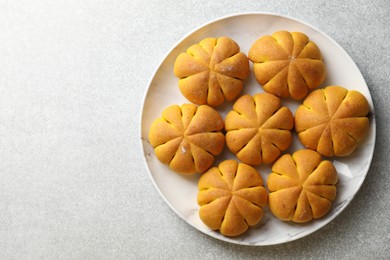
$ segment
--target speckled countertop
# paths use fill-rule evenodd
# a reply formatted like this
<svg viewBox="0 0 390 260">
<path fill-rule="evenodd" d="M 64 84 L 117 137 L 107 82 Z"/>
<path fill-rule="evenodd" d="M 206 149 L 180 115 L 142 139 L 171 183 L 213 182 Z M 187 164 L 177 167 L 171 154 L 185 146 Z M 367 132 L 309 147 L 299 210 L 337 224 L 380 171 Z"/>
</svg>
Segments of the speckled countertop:
<svg viewBox="0 0 390 260">
<path fill-rule="evenodd" d="M 0 259 L 223 259 L 254 258 L 275 259 L 280 258 L 381 259 L 390 256 L 390 194 L 387 189 L 390 185 L 389 98 L 390 5 L 380 0 L 364 1 L 185 1 L 131 1 L 0 1 Z M 345 210 L 327 225 L 311 235 L 285 244 L 258 247 L 240 246 L 217 240 L 198 231 L 177 216 L 164 201 L 154 186 L 145 165 L 141 149 L 140 130 L 142 102 L 150 79 L 167 52 L 188 33 L 211 20 L 240 12 L 271 12 L 300 19 L 329 35 L 351 56 L 365 78 L 375 106 L 376 126 L 376 146 L 371 166 L 362 187 Z"/>
</svg>

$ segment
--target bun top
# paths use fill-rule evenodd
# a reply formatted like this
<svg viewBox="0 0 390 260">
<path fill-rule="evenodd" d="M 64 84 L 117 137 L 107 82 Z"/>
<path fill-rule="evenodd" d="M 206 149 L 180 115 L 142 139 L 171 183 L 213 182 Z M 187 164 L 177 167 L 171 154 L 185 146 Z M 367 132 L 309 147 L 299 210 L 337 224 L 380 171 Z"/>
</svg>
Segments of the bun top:
<svg viewBox="0 0 390 260">
<path fill-rule="evenodd" d="M 369 121 L 367 117 L 369 110 L 369 106 L 366 98 L 360 92 L 353 90 L 348 90 L 339 86 L 328 86 L 328 87 L 314 91 L 309 95 L 297 109 L 295 113 L 295 129 L 298 133 L 299 140 L 306 147 L 317 151 L 324 156 L 346 156 L 352 153 L 356 148 L 358 144 L 365 136 L 369 127 Z"/>
<path fill-rule="evenodd" d="M 199 214 L 202 221 L 209 227 L 214 230 L 219 230 L 224 236 L 236 236 L 245 232 L 249 227 L 258 223 L 262 218 L 264 213 L 263 210 L 267 202 L 267 194 L 266 190 L 263 186 L 263 182 L 261 177 L 255 168 L 245 164 L 236 162 L 235 160 L 225 160 L 218 165 L 218 167 L 214 167 L 209 170 L 200 177 L 198 185 L 199 191 L 197 200 L 200 207 Z"/>
<path fill-rule="evenodd" d="M 235 41 L 227 37 L 222 37 L 218 38 L 208 38 L 204 39 L 197 44 L 190 46 L 185 53 L 179 54 L 174 64 L 174 73 L 179 79 L 179 87 L 182 94 L 191 102 L 197 104 L 207 104 L 211 106 L 217 106 L 223 103 L 225 99 L 230 101 L 237 97 L 243 88 L 242 80 L 248 76 L 249 72 L 249 62 L 247 57 L 244 53 L 240 52 L 240 47 Z"/>
<path fill-rule="evenodd" d="M 269 207 L 273 214 L 281 220 L 301 223 L 310 221 L 314 218 L 319 218 L 323 216 L 330 210 L 332 203 L 336 196 L 336 186 L 338 179 L 336 169 L 330 161 L 322 160 L 321 155 L 314 151 L 307 149 L 299 150 L 292 154 L 286 154 L 279 158 L 274 164 L 272 168 L 272 172 L 267 179 L 267 185 L 269 192 Z"/>
<path fill-rule="evenodd" d="M 225 137 L 221 131 L 224 125 L 223 120 L 219 113 L 215 110 L 207 105 L 197 106 L 193 104 L 183 104 L 182 106 L 174 105 L 167 108 L 162 112 L 162 117 L 155 120 L 150 129 L 149 136 L 150 144 L 154 147 L 157 158 L 162 162 L 169 165 L 174 171 L 185 174 L 189 174 L 197 172 L 203 172 L 212 166 L 214 160 L 214 156 L 220 153 L 224 146 Z"/>
<path fill-rule="evenodd" d="M 245 163 L 252 165 L 257 165 L 263 163 L 271 163 L 280 155 L 281 151 L 285 150 L 290 146 L 292 139 L 291 128 L 292 130 L 294 120 L 293 115 L 287 107 L 281 105 L 281 100 L 277 97 L 271 94 L 265 93 L 260 93 L 253 96 L 247 95 L 243 95 L 234 103 L 233 108 L 227 115 L 225 120 L 226 140 L 228 148 L 236 155 L 238 159 Z"/>
<path fill-rule="evenodd" d="M 248 58 L 254 63 L 253 68 L 256 79 L 266 92 L 271 93 L 282 98 L 291 97 L 297 100 L 304 98 L 310 90 L 315 89 L 324 81 L 326 74 L 325 68 L 320 50 L 315 43 L 309 40 L 308 36 L 300 32 L 296 32 L 278 31 L 271 35 L 264 36 L 255 41 L 248 53 Z"/>
</svg>

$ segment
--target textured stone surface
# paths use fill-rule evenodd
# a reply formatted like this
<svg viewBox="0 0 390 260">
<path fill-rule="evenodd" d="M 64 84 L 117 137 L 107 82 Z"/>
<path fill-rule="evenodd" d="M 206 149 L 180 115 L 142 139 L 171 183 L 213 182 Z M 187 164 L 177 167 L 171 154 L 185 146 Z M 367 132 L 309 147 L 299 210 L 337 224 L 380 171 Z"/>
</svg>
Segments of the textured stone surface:
<svg viewBox="0 0 390 260">
<path fill-rule="evenodd" d="M 289 257 L 298 259 L 311 257 L 346 258 L 383 258 L 390 253 L 390 215 L 389 134 L 389 78 L 390 6 L 383 0 L 361 1 L 223 1 L 130 1 L 0 1 L 0 259 L 207 259 L 270 258 Z M 184 222 L 167 206 L 151 182 L 140 151 L 140 112 L 147 85 L 158 65 L 172 46 L 189 32 L 207 22 L 225 15 L 253 11 L 273 12 L 301 19 L 329 35 L 345 49 L 360 69 L 370 89 L 376 110 L 377 126 L 377 143 L 372 165 L 363 186 L 349 206 L 331 223 L 308 237 L 282 245 L 262 247 L 237 246 L 216 240 L 201 233 Z"/>
</svg>

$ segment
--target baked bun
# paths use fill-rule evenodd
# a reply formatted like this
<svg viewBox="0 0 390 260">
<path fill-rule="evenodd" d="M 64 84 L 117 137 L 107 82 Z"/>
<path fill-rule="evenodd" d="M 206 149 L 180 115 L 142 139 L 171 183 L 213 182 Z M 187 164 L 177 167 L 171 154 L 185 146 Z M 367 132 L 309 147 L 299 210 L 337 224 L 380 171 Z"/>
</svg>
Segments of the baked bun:
<svg viewBox="0 0 390 260">
<path fill-rule="evenodd" d="M 298 134 L 300 142 L 306 147 L 315 150 L 325 156 L 346 156 L 350 154 L 355 150 L 359 143 L 365 136 L 369 127 L 369 121 L 367 117 L 369 110 L 369 106 L 367 100 L 359 91 L 349 90 L 339 86 L 329 86 L 324 89 L 320 89 L 312 92 L 297 109 L 295 113 L 295 129 Z"/>
<path fill-rule="evenodd" d="M 179 88 L 184 97 L 193 103 L 200 105 L 205 104 L 212 106 L 217 106 L 223 103 L 225 99 L 230 101 L 237 97 L 243 88 L 243 84 L 242 80 L 248 76 L 249 72 L 249 62 L 247 57 L 244 53 L 240 52 L 240 48 L 236 42 L 227 37 L 222 37 L 218 38 L 208 38 L 204 39 L 198 44 L 193 45 L 187 49 L 186 53 L 179 54 L 174 64 L 174 73 L 179 79 Z"/>
<path fill-rule="evenodd" d="M 200 206 L 199 215 L 202 221 L 210 228 L 214 230 L 220 230 L 221 234 L 228 236 L 237 236 L 245 232 L 249 227 L 257 224 L 262 218 L 264 213 L 263 209 L 267 203 L 267 194 L 266 190 L 263 186 L 263 181 L 256 169 L 243 163 L 239 163 L 234 160 L 227 160 L 220 163 L 218 167 L 214 167 L 210 169 L 200 177 L 198 185 L 199 191 L 197 200 Z"/>
<path fill-rule="evenodd" d="M 155 153 L 157 157 L 162 163 L 167 164 L 175 171 L 184 174 L 189 174 L 197 172 L 203 172 L 210 168 L 214 161 L 214 156 L 220 154 L 224 146 L 224 136 L 221 131 L 224 125 L 223 120 L 219 113 L 212 108 L 206 105 L 197 106 L 193 104 L 183 104 L 181 107 L 177 105 L 173 105 L 165 109 L 162 113 L 162 117 L 155 120 L 150 128 L 149 137 L 150 143 L 154 148 Z"/>
<path fill-rule="evenodd" d="M 260 93 L 253 96 L 245 95 L 241 96 L 233 105 L 233 110 L 228 113 L 225 120 L 226 138 L 226 142 L 229 149 L 236 155 L 238 159 L 245 163 L 252 165 L 257 165 L 263 163 L 271 163 L 280 155 L 281 151 L 285 150 L 290 146 L 292 139 L 291 129 L 293 128 L 293 116 L 291 112 L 287 107 L 281 106 L 281 100 L 277 97 L 271 94 L 265 93 Z"/>
<path fill-rule="evenodd" d="M 272 36 L 268 35 L 264 36 L 255 41 L 248 53 L 248 57 L 253 63 L 253 68 L 256 79 L 266 92 L 271 93 L 282 98 L 291 97 L 296 100 L 300 100 L 306 96 L 310 90 L 317 88 L 324 80 L 326 76 L 326 72 L 321 53 L 319 49 L 315 43 L 309 40 L 308 35 L 298 32 L 277 31 Z"/>
<path fill-rule="evenodd" d="M 274 164 L 272 168 L 272 172 L 267 179 L 267 185 L 269 192 L 269 207 L 272 213 L 278 218 L 284 221 L 291 221 L 301 223 L 322 217 L 330 210 L 337 193 L 336 185 L 338 179 L 336 169 L 330 161 L 322 160 L 321 155 L 313 150 L 306 149 L 297 151 L 292 155 L 286 154 L 279 158 Z"/>
</svg>

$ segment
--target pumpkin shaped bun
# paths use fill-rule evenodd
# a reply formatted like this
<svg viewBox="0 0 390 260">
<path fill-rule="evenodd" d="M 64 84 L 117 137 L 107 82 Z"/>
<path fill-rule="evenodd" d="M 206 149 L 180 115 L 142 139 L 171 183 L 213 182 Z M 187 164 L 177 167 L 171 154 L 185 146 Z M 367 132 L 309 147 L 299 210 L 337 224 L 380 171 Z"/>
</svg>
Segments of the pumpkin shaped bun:
<svg viewBox="0 0 390 260">
<path fill-rule="evenodd" d="M 278 218 L 284 221 L 291 221 L 299 223 L 307 222 L 322 217 L 329 211 L 336 196 L 337 191 L 336 184 L 338 180 L 336 169 L 330 161 L 322 160 L 321 155 L 311 149 L 297 150 L 293 155 L 286 154 L 279 158 L 274 164 L 272 168 L 272 172 L 267 179 L 267 185 L 269 192 L 269 207 L 272 213 Z"/>
<path fill-rule="evenodd" d="M 292 135 L 290 130 L 293 128 L 294 120 L 293 115 L 287 107 L 281 105 L 281 100 L 277 97 L 271 94 L 265 93 L 260 93 L 253 96 L 247 95 L 243 95 L 234 103 L 233 108 L 227 115 L 225 119 L 226 143 L 231 152 L 235 154 L 240 161 L 252 165 L 258 165 L 262 163 L 271 163 L 285 150 L 289 147 L 292 141 Z"/>
<path fill-rule="evenodd" d="M 205 38 L 197 44 L 190 46 L 185 53 L 179 54 L 174 64 L 174 73 L 179 79 L 179 88 L 184 97 L 194 104 L 207 104 L 211 106 L 217 106 L 223 103 L 225 99 L 230 101 L 237 97 L 243 88 L 243 80 L 249 75 L 249 61 L 246 55 L 240 51 L 239 45 L 233 40 L 227 37 L 222 37 L 218 38 Z"/>
<path fill-rule="evenodd" d="M 306 96 L 310 90 L 317 88 L 324 80 L 326 76 L 325 66 L 322 60 L 322 56 L 320 50 L 315 43 L 309 40 L 308 36 L 303 33 L 299 32 L 278 31 L 271 35 L 264 36 L 255 41 L 249 50 L 248 57 L 253 63 L 253 68 L 256 79 L 266 92 L 271 93 L 279 97 L 284 98 L 291 97 L 296 100 L 300 100 Z"/>
<path fill-rule="evenodd" d="M 213 230 L 219 230 L 224 236 L 237 236 L 245 232 L 251 226 L 255 225 L 260 222 L 264 214 L 263 209 L 267 203 L 267 193 L 260 175 L 255 168 L 243 163 L 239 163 L 234 160 L 225 160 L 217 166 L 210 169 L 200 177 L 198 185 L 199 191 L 197 200 L 200 206 L 199 213 L 200 218 L 207 226 Z"/>
<path fill-rule="evenodd" d="M 365 136 L 369 127 L 369 119 L 366 117 L 369 112 L 369 106 L 366 98 L 360 92 L 353 90 L 348 90 L 339 86 L 329 86 L 324 89 L 319 89 L 312 92 L 297 109 L 295 113 L 295 129 L 298 134 L 299 141 L 307 148 L 315 150 L 321 154 L 328 157 L 333 156 L 346 156 L 352 153 L 357 147 L 359 143 Z"/>
<path fill-rule="evenodd" d="M 154 149 L 157 158 L 163 163 L 168 164 L 171 169 L 179 173 L 188 174 L 205 171 L 211 167 L 214 161 L 214 156 L 219 154 L 223 150 L 225 137 L 221 131 L 224 125 L 223 120 L 219 113 L 215 110 L 207 105 L 197 106 L 193 104 L 183 104 L 181 107 L 177 105 L 173 105 L 165 109 L 162 113 L 162 117 L 157 119 L 152 123 L 149 134 L 149 140 Z"/>
</svg>

